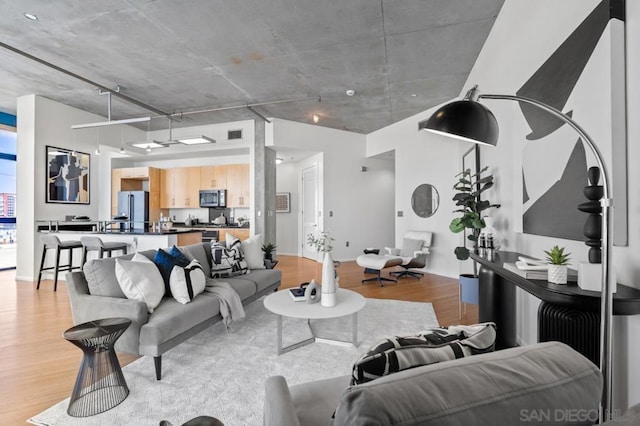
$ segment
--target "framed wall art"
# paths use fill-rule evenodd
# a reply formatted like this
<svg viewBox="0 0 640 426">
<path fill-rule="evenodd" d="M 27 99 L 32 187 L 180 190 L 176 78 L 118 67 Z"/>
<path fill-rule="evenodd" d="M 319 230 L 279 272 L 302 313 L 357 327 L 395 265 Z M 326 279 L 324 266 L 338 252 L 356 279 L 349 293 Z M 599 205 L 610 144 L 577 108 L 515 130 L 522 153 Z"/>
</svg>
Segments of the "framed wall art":
<svg viewBox="0 0 640 426">
<path fill-rule="evenodd" d="M 276 193 L 275 202 L 275 209 L 277 213 L 290 213 L 290 193 L 286 192 L 287 193 Z"/>
<path fill-rule="evenodd" d="M 90 204 L 90 154 L 46 145 L 46 203 Z"/>
</svg>

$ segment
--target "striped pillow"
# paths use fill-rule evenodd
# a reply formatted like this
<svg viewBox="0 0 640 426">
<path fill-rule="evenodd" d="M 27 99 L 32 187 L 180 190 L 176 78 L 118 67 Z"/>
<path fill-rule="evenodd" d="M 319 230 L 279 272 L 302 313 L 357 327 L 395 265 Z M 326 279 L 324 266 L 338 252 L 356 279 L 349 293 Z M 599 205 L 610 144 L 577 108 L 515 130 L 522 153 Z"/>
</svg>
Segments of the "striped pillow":
<svg viewBox="0 0 640 426">
<path fill-rule="evenodd" d="M 414 335 L 396 336 L 382 340 L 360 358 L 353 366 L 351 385 L 361 384 L 389 374 L 421 366 L 493 351 L 495 347 L 496 327 L 493 322 L 466 326 L 462 325 L 445 328 L 436 328 Z"/>
</svg>

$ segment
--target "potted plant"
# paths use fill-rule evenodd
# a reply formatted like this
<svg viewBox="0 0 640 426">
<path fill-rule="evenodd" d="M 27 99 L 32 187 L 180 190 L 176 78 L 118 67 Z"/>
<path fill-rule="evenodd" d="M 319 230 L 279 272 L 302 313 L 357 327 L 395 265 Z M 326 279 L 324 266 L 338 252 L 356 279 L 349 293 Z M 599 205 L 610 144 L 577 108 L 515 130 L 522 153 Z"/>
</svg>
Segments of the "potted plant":
<svg viewBox="0 0 640 426">
<path fill-rule="evenodd" d="M 452 220 L 449 227 L 452 232 L 457 233 L 463 232 L 466 228 L 470 230 L 467 239 L 473 243 L 473 250 L 477 249 L 478 238 L 482 230 L 486 225 L 482 217 L 482 212 L 490 208 L 499 208 L 500 204 L 493 204 L 486 200 L 481 200 L 481 194 L 492 187 L 494 183 L 494 178 L 491 174 L 484 176 L 483 175 L 489 168 L 485 167 L 476 173 L 472 173 L 469 168 L 457 174 L 458 180 L 452 188 L 458 192 L 454 195 L 453 199 L 460 208 L 453 212 L 461 214 Z M 460 246 L 455 248 L 454 253 L 459 260 L 465 260 L 469 258 L 470 251 L 466 246 Z"/>
<path fill-rule="evenodd" d="M 466 238 L 473 243 L 473 251 L 477 250 L 478 238 L 482 230 L 486 225 L 482 217 L 482 212 L 491 208 L 499 208 L 500 204 L 493 204 L 486 200 L 481 200 L 481 194 L 491 188 L 494 183 L 494 177 L 490 174 L 483 176 L 489 167 L 485 167 L 478 172 L 474 173 L 469 169 L 464 170 L 456 175 L 457 181 L 452 188 L 456 191 L 453 199 L 458 207 L 454 212 L 460 214 L 451 221 L 449 228 L 453 233 L 460 233 L 467 229 L 471 231 Z M 473 274 L 461 274 L 459 278 L 461 303 L 478 303 L 478 285 L 477 266 L 474 261 L 473 268 Z M 466 246 L 466 241 L 464 246 L 455 247 L 454 252 L 458 260 L 465 260 L 469 258 L 470 251 Z"/>
<path fill-rule="evenodd" d="M 571 253 L 564 253 L 565 247 L 560 248 L 558 245 L 556 245 L 550 250 L 545 250 L 546 260 L 549 262 L 548 267 L 548 281 L 552 283 L 561 284 L 567 284 L 567 265 L 569 261 Z"/>
<path fill-rule="evenodd" d="M 274 244 L 272 243 L 266 243 L 262 245 L 261 249 L 264 253 L 264 259 L 269 261 L 272 262 L 273 260 L 273 253 L 276 251 L 274 250 L 278 247 Z"/>
</svg>

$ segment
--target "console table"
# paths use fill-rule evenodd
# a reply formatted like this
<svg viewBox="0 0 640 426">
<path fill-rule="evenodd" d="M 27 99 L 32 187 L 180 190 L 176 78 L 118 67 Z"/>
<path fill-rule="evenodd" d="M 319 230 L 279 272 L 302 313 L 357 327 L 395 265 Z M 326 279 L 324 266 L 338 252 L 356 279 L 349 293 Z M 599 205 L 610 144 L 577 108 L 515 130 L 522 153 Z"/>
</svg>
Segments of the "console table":
<svg viewBox="0 0 640 426">
<path fill-rule="evenodd" d="M 533 280 L 525 278 L 503 267 L 505 263 L 513 263 L 524 254 L 500 250 L 491 260 L 472 253 L 471 258 L 480 264 L 479 279 L 479 322 L 494 321 L 497 326 L 496 348 L 506 348 L 516 346 L 516 286 L 535 296 L 542 301 L 538 313 L 538 341 L 558 340 L 569 345 L 598 365 L 599 361 L 600 309 L 600 293 L 581 289 L 576 282 L 570 282 L 566 285 L 550 283 L 544 280 Z M 633 315 L 640 314 L 640 290 L 619 284 L 613 296 L 613 315 Z"/>
</svg>

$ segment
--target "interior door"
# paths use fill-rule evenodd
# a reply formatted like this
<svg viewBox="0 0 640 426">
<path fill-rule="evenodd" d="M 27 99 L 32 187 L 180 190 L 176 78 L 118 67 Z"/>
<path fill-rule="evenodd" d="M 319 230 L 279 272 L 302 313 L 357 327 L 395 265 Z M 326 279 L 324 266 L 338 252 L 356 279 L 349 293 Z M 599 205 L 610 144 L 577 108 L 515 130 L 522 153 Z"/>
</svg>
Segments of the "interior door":
<svg viewBox="0 0 640 426">
<path fill-rule="evenodd" d="M 301 234 L 302 256 L 314 260 L 318 260 L 318 254 L 314 248 L 310 247 L 307 243 L 307 235 L 312 234 L 317 236 L 318 232 L 318 187 L 317 166 L 313 166 L 302 170 L 302 232 Z"/>
</svg>

